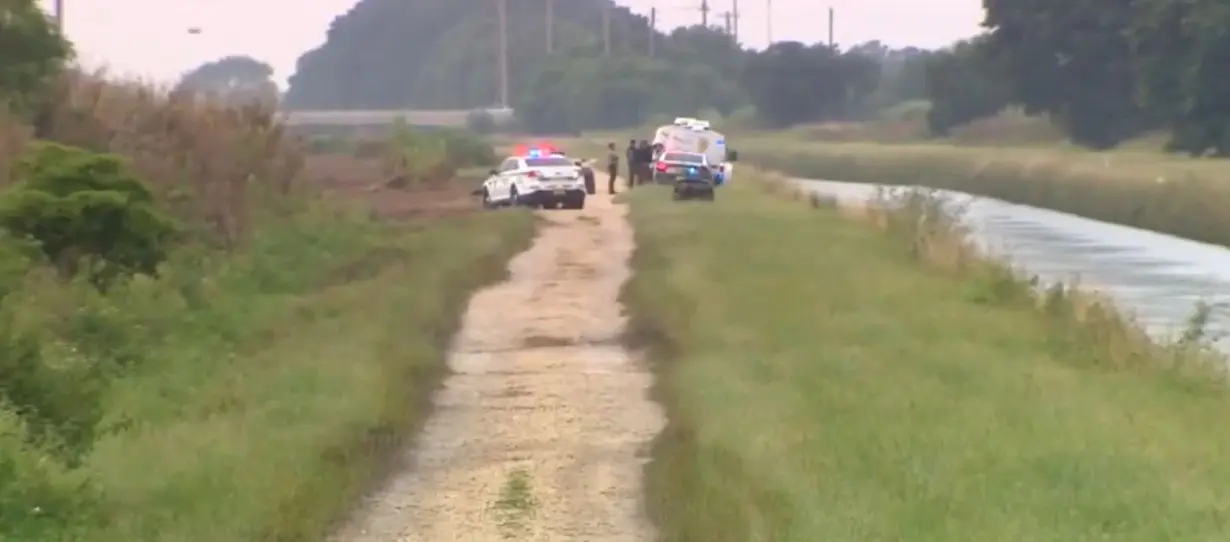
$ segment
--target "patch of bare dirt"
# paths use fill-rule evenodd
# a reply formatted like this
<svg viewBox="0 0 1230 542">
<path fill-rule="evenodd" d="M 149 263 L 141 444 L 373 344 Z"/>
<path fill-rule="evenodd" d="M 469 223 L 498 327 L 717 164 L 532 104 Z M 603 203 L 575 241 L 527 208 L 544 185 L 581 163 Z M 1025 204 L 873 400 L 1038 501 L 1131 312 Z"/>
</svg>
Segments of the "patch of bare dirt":
<svg viewBox="0 0 1230 542">
<path fill-rule="evenodd" d="M 322 189 L 325 197 L 350 199 L 369 203 L 374 213 L 382 217 L 395 220 L 448 217 L 473 213 L 481 209 L 479 202 L 471 192 L 474 184 L 466 180 L 449 179 L 406 187 L 394 187 L 392 180 L 385 173 L 379 159 L 358 157 L 344 153 L 312 155 L 304 166 L 311 182 Z"/>
<path fill-rule="evenodd" d="M 451 374 L 436 399 L 436 409 L 413 448 L 406 451 L 404 468 L 362 506 L 352 523 L 337 533 L 334 542 L 557 541 L 643 541 L 655 539 L 652 527 L 643 513 L 641 474 L 646 446 L 665 424 L 662 411 L 647 397 L 653 376 L 619 342 L 625 323 L 618 295 L 627 278 L 634 239 L 623 208 L 604 196 L 593 196 L 584 211 L 541 211 L 546 223 L 532 247 L 509 262 L 510 279 L 473 296 L 450 357 Z"/>
</svg>

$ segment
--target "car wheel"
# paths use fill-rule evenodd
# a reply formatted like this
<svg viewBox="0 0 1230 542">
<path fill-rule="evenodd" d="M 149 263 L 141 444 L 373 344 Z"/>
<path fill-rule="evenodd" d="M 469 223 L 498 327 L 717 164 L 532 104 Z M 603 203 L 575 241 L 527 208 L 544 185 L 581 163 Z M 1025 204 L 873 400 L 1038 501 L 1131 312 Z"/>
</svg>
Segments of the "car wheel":
<svg viewBox="0 0 1230 542">
<path fill-rule="evenodd" d="M 523 205 L 522 201 L 515 185 L 510 188 L 509 202 L 509 206 L 514 207 L 519 207 Z"/>
<path fill-rule="evenodd" d="M 483 201 L 482 199 L 483 208 L 488 209 L 493 209 L 499 206 L 491 200 L 490 193 L 488 189 L 484 188 L 483 191 Z"/>
</svg>

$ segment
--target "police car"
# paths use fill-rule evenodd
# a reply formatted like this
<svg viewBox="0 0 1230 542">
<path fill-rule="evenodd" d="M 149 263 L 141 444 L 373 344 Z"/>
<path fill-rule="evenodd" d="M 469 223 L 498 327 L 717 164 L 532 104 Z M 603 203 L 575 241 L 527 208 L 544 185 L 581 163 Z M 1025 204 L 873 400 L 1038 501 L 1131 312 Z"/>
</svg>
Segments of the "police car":
<svg viewBox="0 0 1230 542">
<path fill-rule="evenodd" d="M 498 168 L 491 170 L 481 189 L 484 206 L 488 208 L 507 206 L 525 206 L 548 209 L 560 207 L 567 209 L 583 209 L 585 204 L 586 194 L 584 178 L 581 170 L 573 160 L 545 149 L 533 148 L 505 159 Z"/>
<path fill-rule="evenodd" d="M 673 192 L 675 200 L 698 198 L 711 201 L 715 199 L 716 172 L 704 153 L 684 152 L 668 150 L 661 155 L 654 168 L 653 179 L 655 183 L 666 184 L 673 184 L 674 188 Z"/>
</svg>

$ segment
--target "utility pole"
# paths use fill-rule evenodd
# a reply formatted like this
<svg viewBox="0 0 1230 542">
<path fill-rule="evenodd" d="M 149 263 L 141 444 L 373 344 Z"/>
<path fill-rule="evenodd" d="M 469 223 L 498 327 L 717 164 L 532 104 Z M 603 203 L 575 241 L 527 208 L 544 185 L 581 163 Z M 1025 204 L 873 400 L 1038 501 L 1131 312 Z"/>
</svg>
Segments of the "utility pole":
<svg viewBox="0 0 1230 542">
<path fill-rule="evenodd" d="M 724 16 L 725 30 L 726 34 L 733 35 L 732 17 L 733 13 L 731 11 L 727 11 L 722 15 Z"/>
<path fill-rule="evenodd" d="M 546 4 L 546 30 L 545 34 L 546 38 L 546 50 L 548 54 L 552 54 L 554 50 L 554 6 L 555 0 L 545 0 Z"/>
<path fill-rule="evenodd" d="M 708 16 L 710 11 L 710 7 L 707 0 L 702 0 L 700 9 L 702 17 L 701 25 L 708 28 Z"/>
<path fill-rule="evenodd" d="M 64 25 L 64 0 L 55 0 L 54 5 L 54 17 L 59 30 L 63 33 Z"/>
<path fill-rule="evenodd" d="M 739 44 L 739 25 L 740 17 L 738 0 L 732 0 L 732 7 L 734 23 L 733 30 L 733 39 L 736 44 Z"/>
<path fill-rule="evenodd" d="M 509 72 L 508 59 L 507 26 L 507 0 L 496 0 L 498 12 L 497 24 L 498 28 L 497 52 L 499 99 L 499 105 L 503 108 L 507 108 L 509 104 L 509 85 L 508 76 Z"/>
<path fill-rule="evenodd" d="M 604 6 L 602 14 L 603 35 L 604 51 L 604 56 L 610 56 L 611 52 L 611 7 L 609 3 Z"/>
<path fill-rule="evenodd" d="M 828 10 L 828 44 L 830 49 L 834 47 L 835 43 L 834 38 L 834 25 L 835 13 L 834 8 L 830 7 Z"/>
<path fill-rule="evenodd" d="M 651 58 L 655 56 L 656 42 L 656 15 L 657 9 L 656 8 L 651 8 L 649 18 L 648 54 Z"/>
<path fill-rule="evenodd" d="M 768 46 L 773 44 L 773 7 L 772 0 L 766 0 L 766 25 Z"/>
</svg>

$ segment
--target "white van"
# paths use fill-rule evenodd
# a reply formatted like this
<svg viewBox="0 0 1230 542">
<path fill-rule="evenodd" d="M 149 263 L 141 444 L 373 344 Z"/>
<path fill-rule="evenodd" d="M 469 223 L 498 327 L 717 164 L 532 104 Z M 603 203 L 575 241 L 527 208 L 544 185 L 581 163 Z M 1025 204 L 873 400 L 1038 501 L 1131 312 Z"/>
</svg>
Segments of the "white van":
<svg viewBox="0 0 1230 542">
<path fill-rule="evenodd" d="M 676 150 L 686 152 L 693 152 L 705 154 L 708 161 L 718 166 L 717 177 L 720 185 L 733 179 L 733 163 L 737 158 L 737 153 L 728 153 L 724 134 L 708 129 L 708 122 L 704 122 L 704 127 L 698 126 L 694 123 L 687 126 L 672 125 L 659 127 L 656 131 L 652 142 L 655 146 L 663 151 Z"/>
</svg>

